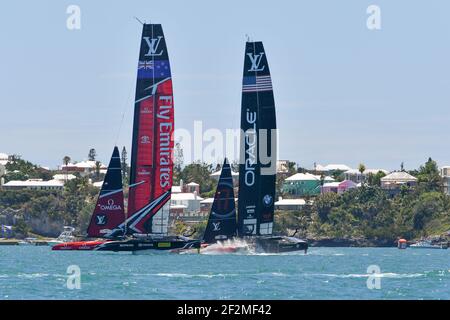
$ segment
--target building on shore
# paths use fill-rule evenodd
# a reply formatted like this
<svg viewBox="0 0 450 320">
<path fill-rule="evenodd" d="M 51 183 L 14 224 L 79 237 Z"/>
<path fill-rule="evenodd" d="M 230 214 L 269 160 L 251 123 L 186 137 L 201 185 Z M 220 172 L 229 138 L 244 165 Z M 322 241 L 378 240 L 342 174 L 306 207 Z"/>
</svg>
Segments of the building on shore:
<svg viewBox="0 0 450 320">
<path fill-rule="evenodd" d="M 375 175 L 379 172 L 381 172 L 385 175 L 389 174 L 389 171 L 382 169 L 366 169 L 362 174 L 359 170 L 355 169 L 351 169 L 349 170 L 344 172 L 344 180 L 350 180 L 356 183 L 356 184 L 364 182 L 368 180 L 369 175 Z"/>
<path fill-rule="evenodd" d="M 450 195 L 450 166 L 444 166 L 440 168 L 440 170 L 441 176 L 443 180 L 443 184 L 444 192 L 448 195 Z"/>
<path fill-rule="evenodd" d="M 64 183 L 58 180 L 54 180 L 44 181 L 41 179 L 30 179 L 25 181 L 10 181 L 2 185 L 2 189 L 5 190 L 52 190 L 61 191 L 64 187 Z"/>
<path fill-rule="evenodd" d="M 323 183 L 333 182 L 335 180 L 328 176 L 322 177 L 318 175 L 314 175 L 310 173 L 298 173 L 289 177 L 284 180 L 282 188 L 282 192 L 290 195 L 303 197 L 308 196 L 312 196 L 319 195 L 321 191 L 320 188 Z"/>
<path fill-rule="evenodd" d="M 333 182 L 325 183 L 321 188 L 322 194 L 333 192 L 339 194 L 341 194 L 351 189 L 357 188 L 358 184 L 350 180 L 345 180 L 341 182 Z"/>
<path fill-rule="evenodd" d="M 97 161 L 83 161 L 75 163 L 70 163 L 66 165 L 62 165 L 61 167 L 61 171 L 68 172 L 77 172 L 84 176 L 97 170 Z M 101 163 L 100 164 L 100 173 L 105 174 L 107 170 L 107 166 Z"/>
<path fill-rule="evenodd" d="M 319 164 L 315 164 L 314 167 L 314 171 L 318 172 L 316 173 L 321 173 L 325 174 L 330 175 L 337 172 L 345 172 L 352 169 L 350 167 L 344 164 L 329 164 L 325 166 Z"/>
<path fill-rule="evenodd" d="M 52 176 L 53 180 L 56 180 L 64 182 L 64 183 L 70 180 L 76 179 L 76 176 L 72 174 L 56 174 Z"/>
<path fill-rule="evenodd" d="M 392 196 L 400 192 L 402 187 L 416 187 L 418 179 L 415 177 L 404 171 L 397 171 L 389 174 L 382 178 L 381 179 L 381 188 L 385 190 Z"/>
<path fill-rule="evenodd" d="M 303 199 L 284 199 L 281 197 L 279 197 L 277 202 L 276 200 L 275 204 L 274 202 L 275 210 L 290 211 L 296 211 L 300 210 L 306 205 L 306 201 Z"/>
</svg>

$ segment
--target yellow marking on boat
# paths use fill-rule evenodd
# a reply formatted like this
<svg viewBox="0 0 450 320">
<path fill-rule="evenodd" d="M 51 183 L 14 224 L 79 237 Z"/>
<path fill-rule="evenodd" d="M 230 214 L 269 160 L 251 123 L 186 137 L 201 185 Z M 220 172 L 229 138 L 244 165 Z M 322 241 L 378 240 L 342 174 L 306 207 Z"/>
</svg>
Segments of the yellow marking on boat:
<svg viewBox="0 0 450 320">
<path fill-rule="evenodd" d="M 169 242 L 159 242 L 158 245 L 158 247 L 163 248 L 167 248 L 171 247 L 171 243 Z"/>
</svg>

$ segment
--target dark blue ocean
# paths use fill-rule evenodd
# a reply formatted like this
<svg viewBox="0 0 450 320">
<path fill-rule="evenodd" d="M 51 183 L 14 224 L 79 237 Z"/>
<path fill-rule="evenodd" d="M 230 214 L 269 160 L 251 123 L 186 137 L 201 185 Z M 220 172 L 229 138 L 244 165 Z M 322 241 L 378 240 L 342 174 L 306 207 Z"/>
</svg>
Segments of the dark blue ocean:
<svg viewBox="0 0 450 320">
<path fill-rule="evenodd" d="M 307 254 L 271 255 L 234 255 L 160 254 L 142 256 L 101 252 L 65 252 L 51 251 L 50 247 L 18 246 L 0 246 L 0 299 L 450 299 L 450 250 L 409 249 L 401 250 L 394 248 L 311 248 Z M 73 273 L 68 282 L 68 266 Z"/>
</svg>

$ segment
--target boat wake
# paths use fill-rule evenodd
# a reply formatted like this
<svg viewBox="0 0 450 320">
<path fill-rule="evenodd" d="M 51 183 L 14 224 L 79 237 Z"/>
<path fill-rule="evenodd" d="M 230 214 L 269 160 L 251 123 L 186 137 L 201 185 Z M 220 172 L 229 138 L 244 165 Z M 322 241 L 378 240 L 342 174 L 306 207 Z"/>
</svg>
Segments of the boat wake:
<svg viewBox="0 0 450 320">
<path fill-rule="evenodd" d="M 237 239 L 231 239 L 224 241 L 220 241 L 214 244 L 209 245 L 201 249 L 200 252 L 202 254 L 244 254 L 244 255 L 253 253 L 249 245 L 245 240 Z"/>
</svg>

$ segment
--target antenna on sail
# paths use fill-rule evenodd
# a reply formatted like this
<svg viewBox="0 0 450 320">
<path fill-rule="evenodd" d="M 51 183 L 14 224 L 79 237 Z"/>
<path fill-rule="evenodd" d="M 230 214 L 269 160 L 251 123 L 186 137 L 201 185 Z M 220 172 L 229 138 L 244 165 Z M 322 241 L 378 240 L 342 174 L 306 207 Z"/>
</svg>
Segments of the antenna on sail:
<svg viewBox="0 0 450 320">
<path fill-rule="evenodd" d="M 245 36 L 247 40 L 247 42 L 252 42 L 249 40 L 251 40 L 249 35 L 247 34 L 245 34 Z"/>
<path fill-rule="evenodd" d="M 140 19 L 135 16 L 134 17 L 137 21 L 143 25 L 146 23 L 143 23 Z"/>
</svg>

